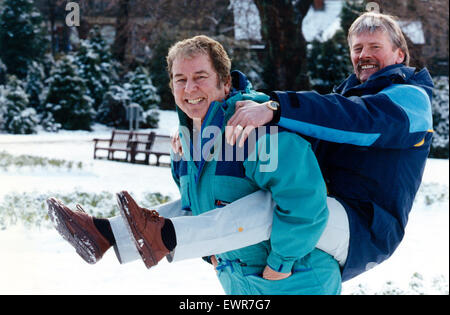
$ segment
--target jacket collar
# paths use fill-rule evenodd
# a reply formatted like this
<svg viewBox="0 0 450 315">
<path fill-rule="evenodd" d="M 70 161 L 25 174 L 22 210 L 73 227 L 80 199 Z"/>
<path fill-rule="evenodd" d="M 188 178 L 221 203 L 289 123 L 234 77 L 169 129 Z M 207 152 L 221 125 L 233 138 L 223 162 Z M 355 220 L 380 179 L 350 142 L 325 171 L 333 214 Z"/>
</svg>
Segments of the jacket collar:
<svg viewBox="0 0 450 315">
<path fill-rule="evenodd" d="M 426 69 L 422 69 L 420 72 L 416 73 L 416 68 L 407 67 L 402 64 L 394 64 L 396 65 L 391 65 L 384 68 L 372 75 L 366 82 L 362 83 L 357 79 L 355 74 L 350 75 L 346 80 L 333 90 L 333 92 L 346 96 L 347 95 L 362 95 L 378 93 L 381 90 L 394 83 L 409 83 L 407 82 L 422 84 L 426 86 L 432 86 L 432 82 L 428 72 Z M 423 82 L 416 82 L 416 78 Z"/>
<path fill-rule="evenodd" d="M 187 161 L 196 171 L 196 182 L 198 182 L 206 162 L 207 161 L 211 160 L 213 155 L 217 154 L 217 150 L 213 150 L 219 140 L 217 139 L 223 139 L 222 135 L 224 131 L 225 125 L 234 113 L 235 109 L 234 105 L 236 101 L 242 99 L 242 93 L 234 88 L 226 100 L 212 102 L 203 121 L 200 132 L 200 138 L 198 143 L 194 144 L 194 133 L 192 120 L 181 110 L 177 107 L 178 117 L 179 115 L 180 126 L 185 127 L 180 129 L 180 138 L 183 150 L 183 152 L 189 152 L 191 155 L 184 155 L 184 157 Z M 198 150 L 196 155 L 194 152 L 194 145 L 196 145 Z M 207 156 L 205 160 L 204 152 L 207 152 Z"/>
</svg>

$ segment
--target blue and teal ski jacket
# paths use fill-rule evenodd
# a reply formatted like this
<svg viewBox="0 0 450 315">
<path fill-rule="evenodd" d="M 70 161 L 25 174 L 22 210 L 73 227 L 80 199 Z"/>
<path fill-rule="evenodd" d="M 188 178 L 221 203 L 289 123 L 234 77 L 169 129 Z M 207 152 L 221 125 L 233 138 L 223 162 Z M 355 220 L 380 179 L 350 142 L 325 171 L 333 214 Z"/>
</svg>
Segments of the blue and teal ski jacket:
<svg viewBox="0 0 450 315">
<path fill-rule="evenodd" d="M 412 68 L 401 65 L 391 65 L 372 75 L 366 82 L 361 84 L 354 74 L 347 79 L 330 94 L 322 95 L 315 92 L 274 92 L 271 97 L 281 104 L 281 116 L 278 125 L 305 136 L 311 143 L 325 179 L 329 195 L 339 200 L 344 206 L 348 215 L 350 227 L 350 241 L 348 257 L 342 271 L 343 281 L 348 280 L 390 257 L 402 239 L 414 198 L 420 185 L 432 138 L 432 116 L 431 103 L 433 83 L 426 68 L 417 72 Z"/>
<path fill-rule="evenodd" d="M 198 215 L 234 201 L 261 189 L 270 191 L 277 206 L 274 212 L 271 236 L 270 240 L 236 250 L 216 255 L 219 261 L 226 261 L 231 266 L 237 262 L 243 271 L 232 275 L 237 282 L 246 283 L 237 290 L 232 283 L 226 291 L 230 293 L 252 294 L 257 292 L 245 289 L 257 290 L 255 285 L 249 285 L 248 275 L 261 274 L 266 265 L 279 272 L 305 272 L 304 276 L 298 275 L 291 278 L 289 286 L 280 287 L 280 291 L 288 287 L 292 295 L 303 292 L 332 294 L 340 292 L 340 274 L 337 262 L 329 255 L 314 248 L 323 231 L 328 217 L 328 211 L 326 203 L 326 187 L 319 166 L 309 143 L 298 135 L 277 126 L 265 126 L 258 129 L 247 141 L 243 148 L 228 145 L 225 140 L 224 131 L 227 122 L 234 113 L 236 101 L 244 99 L 268 100 L 268 96 L 258 94 L 250 90 L 251 85 L 247 82 L 244 86 L 237 86 L 230 98 L 222 102 L 215 102 L 211 104 L 202 124 L 201 137 L 195 138 L 191 120 L 178 108 L 180 123 L 180 138 L 184 152 L 182 158 L 172 158 L 172 175 L 180 190 L 182 207 L 194 215 Z M 280 294 L 276 289 L 262 286 L 262 291 L 257 291 L 266 294 Z M 321 270 L 321 276 L 316 277 L 316 267 Z"/>
</svg>

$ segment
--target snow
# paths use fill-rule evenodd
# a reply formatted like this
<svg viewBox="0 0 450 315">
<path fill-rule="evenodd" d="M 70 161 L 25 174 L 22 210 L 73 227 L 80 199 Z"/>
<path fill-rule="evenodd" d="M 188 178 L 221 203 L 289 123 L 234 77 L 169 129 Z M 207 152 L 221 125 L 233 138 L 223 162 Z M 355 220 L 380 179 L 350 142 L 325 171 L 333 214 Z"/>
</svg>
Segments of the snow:
<svg viewBox="0 0 450 315">
<path fill-rule="evenodd" d="M 312 6 L 306 15 L 303 21 L 302 26 L 303 35 L 308 42 L 318 39 L 322 42 L 327 40 L 331 38 L 340 28 L 341 19 L 340 18 L 340 14 L 343 6 L 343 2 L 339 0 L 325 0 L 324 6 L 324 10 L 315 10 Z"/>
<path fill-rule="evenodd" d="M 261 31 L 261 22 L 258 10 L 256 6 L 252 0 L 231 0 L 229 6 L 233 8 L 235 40 L 262 40 Z"/>
<path fill-rule="evenodd" d="M 321 41 L 325 41 L 331 38 L 340 27 L 340 14 L 343 4 L 341 0 L 325 0 L 324 10 L 315 10 L 312 5 L 303 21 L 302 26 L 303 35 L 308 42 L 318 38 Z M 261 22 L 258 10 L 256 6 L 252 0 L 231 0 L 229 6 L 233 9 L 235 38 L 237 40 L 261 40 Z"/>
<path fill-rule="evenodd" d="M 407 37 L 415 44 L 422 44 L 422 45 L 426 43 L 422 23 L 421 21 L 399 21 L 399 24 L 402 30 Z"/>
<path fill-rule="evenodd" d="M 84 262 L 67 242 L 63 240 L 54 228 L 36 227 L 26 227 L 22 224 L 14 224 L 0 231 L 0 294 L 162 294 L 223 295 L 223 291 L 212 267 L 199 258 L 173 263 L 163 260 L 155 267 L 147 269 L 141 260 L 120 266 L 112 249 L 97 264 L 91 265 Z M 179 198 L 178 190 L 171 177 L 170 168 L 129 164 L 102 160 L 93 160 L 93 138 L 108 138 L 111 130 L 98 124 L 93 132 L 79 131 L 54 133 L 40 132 L 35 135 L 14 135 L 0 134 L 0 150 L 15 155 L 27 154 L 84 163 L 82 170 L 46 167 L 10 167 L 5 171 L 0 168 L 0 205 L 5 196 L 14 192 L 24 192 L 42 194 L 69 193 L 75 190 L 90 192 L 108 191 L 112 193 L 127 190 L 138 196 L 146 192 L 160 192 L 173 198 Z M 371 294 L 391 291 L 403 293 L 414 293 L 411 288 L 418 288 L 418 292 L 428 294 L 448 292 L 449 254 L 449 228 L 448 205 L 449 161 L 429 159 L 425 170 L 423 184 L 410 216 L 404 240 L 391 258 L 382 264 L 343 284 L 343 294 Z M 170 135 L 177 129 L 177 114 L 171 111 L 160 111 L 160 127 L 156 132 Z M 429 203 L 425 196 L 441 193 L 445 196 L 442 200 Z"/>
</svg>

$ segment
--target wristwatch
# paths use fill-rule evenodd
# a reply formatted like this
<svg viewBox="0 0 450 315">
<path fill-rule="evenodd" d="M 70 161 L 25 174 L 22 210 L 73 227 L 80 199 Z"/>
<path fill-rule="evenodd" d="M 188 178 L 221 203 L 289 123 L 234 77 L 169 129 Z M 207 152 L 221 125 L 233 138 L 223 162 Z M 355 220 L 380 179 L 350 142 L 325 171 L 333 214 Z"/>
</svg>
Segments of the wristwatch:
<svg viewBox="0 0 450 315">
<path fill-rule="evenodd" d="M 281 108 L 279 103 L 275 101 L 271 100 L 265 103 L 267 107 L 268 108 L 273 111 L 274 111 L 273 116 L 273 118 L 270 123 L 275 124 L 279 122 L 281 115 Z"/>
<path fill-rule="evenodd" d="M 273 111 L 277 111 L 279 109 L 280 105 L 278 102 L 271 100 L 267 102 L 266 101 L 266 106 Z"/>
</svg>

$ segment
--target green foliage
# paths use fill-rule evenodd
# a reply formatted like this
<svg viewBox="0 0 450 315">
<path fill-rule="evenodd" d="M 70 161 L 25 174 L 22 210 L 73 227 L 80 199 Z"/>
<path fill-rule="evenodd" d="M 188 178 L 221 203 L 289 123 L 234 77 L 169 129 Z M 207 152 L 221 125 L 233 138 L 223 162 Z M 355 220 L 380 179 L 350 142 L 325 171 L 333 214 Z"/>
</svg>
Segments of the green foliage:
<svg viewBox="0 0 450 315">
<path fill-rule="evenodd" d="M 142 120 L 140 126 L 142 128 L 158 128 L 159 117 L 159 113 L 155 105 L 154 107 L 150 109 L 143 112 L 142 115 Z"/>
<path fill-rule="evenodd" d="M 95 110 L 99 107 L 103 99 L 103 97 L 111 84 L 118 81 L 116 70 L 113 65 L 110 49 L 102 37 L 99 29 L 96 27 L 91 30 L 89 39 L 81 41 L 80 47 L 75 56 L 75 60 L 78 66 L 80 76 L 85 80 L 88 91 L 88 95 L 94 100 L 93 106 Z"/>
<path fill-rule="evenodd" d="M 341 26 L 344 32 L 346 38 L 348 34 L 348 31 L 351 25 L 355 20 L 358 17 L 363 13 L 365 12 L 366 2 L 367 1 L 357 0 L 345 0 L 340 16 L 341 20 Z"/>
<path fill-rule="evenodd" d="M 97 112 L 97 121 L 104 124 L 117 128 L 127 128 L 126 113 L 125 106 L 130 103 L 130 98 L 129 91 L 125 89 L 119 85 L 111 85 L 108 90 L 105 94 L 103 98 L 102 102 Z"/>
<path fill-rule="evenodd" d="M 90 131 L 95 112 L 92 106 L 94 101 L 88 96 L 87 87 L 84 79 L 79 76 L 78 69 L 72 55 L 67 55 L 57 62 L 56 66 L 53 70 L 49 79 L 48 78 L 49 90 L 45 104 L 45 110 L 52 114 L 56 122 L 60 123 L 63 129 L 74 130 L 82 129 Z"/>
<path fill-rule="evenodd" d="M 25 90 L 29 98 L 30 106 L 34 108 L 39 113 L 42 109 L 42 101 L 41 96 L 43 95 L 44 87 L 44 81 L 46 77 L 44 71 L 44 67 L 42 64 L 35 61 L 32 61 L 28 69 L 27 74 L 25 86 Z"/>
<path fill-rule="evenodd" d="M 311 43 L 311 47 L 308 51 L 308 61 L 309 75 L 311 79 L 311 83 L 314 89 L 323 94 L 330 93 L 334 87 L 343 81 L 347 76 L 351 74 L 352 69 L 346 39 L 343 31 L 339 30 L 332 38 L 324 42 L 320 42 L 319 40 L 315 40 Z"/>
<path fill-rule="evenodd" d="M 175 104 L 171 90 L 169 84 L 169 78 L 166 67 L 167 67 L 166 56 L 170 47 L 175 41 L 174 37 L 169 35 L 167 33 L 160 36 L 160 40 L 158 42 L 152 50 L 152 57 L 150 60 L 148 65 L 149 67 L 151 77 L 157 90 L 157 92 L 161 99 L 159 106 L 159 108 L 164 109 L 175 109 Z"/>
<path fill-rule="evenodd" d="M 33 1 L 29 0 L 4 0 L 3 7 L 0 12 L 0 57 L 8 68 L 8 73 L 16 75 L 21 79 L 25 78 L 29 66 L 32 60 L 38 60 L 43 58 L 47 45 L 47 41 L 45 37 L 45 30 L 42 25 L 42 18 L 39 12 L 34 6 Z"/>
<path fill-rule="evenodd" d="M 1 110 L 0 111 L 0 115 L 2 111 L 4 112 L 0 118 L 3 122 L 2 127 L 5 131 L 15 134 L 31 134 L 36 132 L 36 128 L 39 122 L 37 114 L 34 108 L 29 108 L 29 99 L 23 88 L 23 82 L 19 80 L 14 76 L 11 76 L 6 86 L 6 89 L 2 91 L 3 96 L 1 97 L 4 99 L 2 103 L 3 110 Z"/>
<path fill-rule="evenodd" d="M 46 193 L 27 192 L 23 193 L 12 193 L 5 195 L 2 201 L 0 201 L 0 229 L 7 229 L 10 225 L 22 224 L 28 228 L 36 227 L 43 228 L 50 228 L 52 225 L 48 216 L 46 200 L 50 197 L 54 197 L 60 200 L 71 209 L 75 209 L 76 204 L 80 204 L 87 213 L 98 218 L 109 218 L 120 214 L 117 205 L 115 196 L 112 192 L 103 191 L 95 193 L 76 190 L 71 193 L 54 193 L 50 192 Z M 170 201 L 170 198 L 159 193 L 149 193 L 145 193 L 142 200 L 135 200 L 146 209 L 161 203 Z"/>
<path fill-rule="evenodd" d="M 6 83 L 6 78 L 7 68 L 5 64 L 3 63 L 1 59 L 0 60 L 0 85 L 2 85 Z"/>
<path fill-rule="evenodd" d="M 147 69 L 139 65 L 134 71 L 129 71 L 125 77 L 127 81 L 124 86 L 129 92 L 131 102 L 139 105 L 142 109 L 143 115 L 143 119 L 141 123 L 141 128 L 157 128 L 159 119 L 158 118 L 159 114 L 156 110 L 161 100 L 157 92 L 157 88 L 153 85 L 151 77 Z"/>
<path fill-rule="evenodd" d="M 414 272 L 411 276 L 408 285 L 402 287 L 393 281 L 386 281 L 380 289 L 374 290 L 365 285 L 361 284 L 350 293 L 352 295 L 427 295 L 448 295 L 448 280 L 442 275 L 437 276 L 432 279 L 426 279 L 423 275 L 418 272 Z"/>
<path fill-rule="evenodd" d="M 433 79 L 435 86 L 433 93 L 432 105 L 433 117 L 433 129 L 434 131 L 430 156 L 437 158 L 449 158 L 449 81 L 448 77 L 437 77 Z"/>
<path fill-rule="evenodd" d="M 438 204 L 443 204 L 448 203 L 449 197 L 449 189 L 447 185 L 443 185 L 438 183 L 431 182 L 427 183 L 422 183 L 419 189 L 416 197 L 413 204 L 420 204 L 424 205 L 428 208 L 430 206 Z"/>
<path fill-rule="evenodd" d="M 140 65 L 133 71 L 128 72 L 125 78 L 127 82 L 125 88 L 130 91 L 131 102 L 139 104 L 143 109 L 145 111 L 149 109 L 156 108 L 157 104 L 162 100 L 157 93 L 157 88 L 153 85 L 151 77 L 148 70 Z"/>
<path fill-rule="evenodd" d="M 4 151 L 0 151 L 0 169 L 6 171 L 10 170 L 12 168 L 23 168 L 21 167 L 36 168 L 38 167 L 43 168 L 48 168 L 48 167 L 68 170 L 79 169 L 83 168 L 83 162 L 77 162 L 69 161 L 61 159 L 52 159 L 43 157 L 28 155 L 21 155 L 15 156 L 8 153 Z"/>
</svg>

